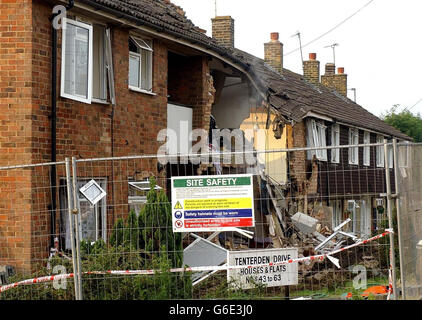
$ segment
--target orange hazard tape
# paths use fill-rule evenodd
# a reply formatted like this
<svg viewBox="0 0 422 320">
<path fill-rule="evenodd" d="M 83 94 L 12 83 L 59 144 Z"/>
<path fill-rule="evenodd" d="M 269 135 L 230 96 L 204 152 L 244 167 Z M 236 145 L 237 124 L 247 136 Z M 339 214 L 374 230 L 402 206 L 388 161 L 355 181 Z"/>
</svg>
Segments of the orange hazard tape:
<svg viewBox="0 0 422 320">
<path fill-rule="evenodd" d="M 177 268 L 170 269 L 169 272 L 173 273 L 190 272 L 217 271 L 223 271 L 257 267 L 266 267 L 290 264 L 304 262 L 309 260 L 313 261 L 317 260 L 322 261 L 328 257 L 336 254 L 379 239 L 393 233 L 393 230 L 387 229 L 384 233 L 346 247 L 334 251 L 326 254 L 311 256 L 273 263 L 250 266 L 215 266 L 199 267 Z M 0 287 L 0 293 L 9 290 L 18 286 L 35 284 L 37 283 L 52 282 L 50 281 L 73 278 L 74 274 L 70 274 L 54 275 L 20 281 Z M 116 270 L 83 272 L 82 275 L 105 275 L 109 274 L 114 275 L 152 275 L 156 273 L 160 273 L 161 271 L 154 270 L 128 270 L 122 271 Z"/>
</svg>

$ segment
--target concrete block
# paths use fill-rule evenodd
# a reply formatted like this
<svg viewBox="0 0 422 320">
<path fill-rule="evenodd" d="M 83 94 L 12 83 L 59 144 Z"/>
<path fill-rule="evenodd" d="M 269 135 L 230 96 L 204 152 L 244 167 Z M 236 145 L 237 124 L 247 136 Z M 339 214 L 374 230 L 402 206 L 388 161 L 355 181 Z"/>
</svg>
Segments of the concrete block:
<svg viewBox="0 0 422 320">
<path fill-rule="evenodd" d="M 319 221 L 318 220 L 300 212 L 298 212 L 292 217 L 292 221 L 295 226 L 299 229 L 299 231 L 305 234 L 312 234 L 317 231 L 316 230 L 317 225 Z"/>
</svg>

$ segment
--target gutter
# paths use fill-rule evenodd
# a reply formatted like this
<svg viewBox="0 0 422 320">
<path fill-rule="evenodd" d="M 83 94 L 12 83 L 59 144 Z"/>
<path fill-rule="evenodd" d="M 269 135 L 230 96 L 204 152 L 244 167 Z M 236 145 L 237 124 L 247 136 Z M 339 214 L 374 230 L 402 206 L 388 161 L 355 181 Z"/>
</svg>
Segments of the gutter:
<svg viewBox="0 0 422 320">
<path fill-rule="evenodd" d="M 50 17 L 52 40 L 52 51 L 51 70 L 52 74 L 51 81 L 51 112 L 50 116 L 51 122 L 51 162 L 55 163 L 57 159 L 56 155 L 57 151 L 57 29 L 53 25 L 54 18 L 58 17 L 58 12 Z M 56 166 L 55 164 L 51 166 L 50 183 L 51 191 L 52 195 L 50 227 L 51 232 L 50 241 L 50 247 L 55 248 L 56 222 L 57 198 L 57 181 Z M 74 0 L 68 0 L 69 2 L 66 6 L 66 10 L 71 10 L 74 6 Z"/>
</svg>

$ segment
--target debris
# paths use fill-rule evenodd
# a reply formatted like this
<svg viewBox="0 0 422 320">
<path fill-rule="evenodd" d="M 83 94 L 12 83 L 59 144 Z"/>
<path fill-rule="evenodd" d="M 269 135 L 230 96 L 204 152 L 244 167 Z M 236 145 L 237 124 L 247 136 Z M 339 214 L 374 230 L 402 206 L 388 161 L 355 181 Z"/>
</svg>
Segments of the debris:
<svg viewBox="0 0 422 320">
<path fill-rule="evenodd" d="M 227 250 L 219 246 L 212 242 L 191 233 L 192 236 L 196 238 L 196 240 L 184 249 L 183 258 L 183 264 L 191 267 L 206 266 L 218 266 L 226 262 L 227 258 Z M 193 273 L 192 278 L 193 282 L 198 283 L 203 280 L 209 276 L 209 272 L 201 272 L 197 273 Z"/>
<path fill-rule="evenodd" d="M 335 258 L 331 256 L 327 256 L 328 259 L 339 269 L 341 269 L 341 267 L 339 263 L 339 259 Z"/>
<path fill-rule="evenodd" d="M 313 233 L 317 231 L 317 226 L 318 220 L 300 212 L 298 212 L 292 217 L 292 221 L 295 227 L 301 232 L 308 235 Z"/>
</svg>

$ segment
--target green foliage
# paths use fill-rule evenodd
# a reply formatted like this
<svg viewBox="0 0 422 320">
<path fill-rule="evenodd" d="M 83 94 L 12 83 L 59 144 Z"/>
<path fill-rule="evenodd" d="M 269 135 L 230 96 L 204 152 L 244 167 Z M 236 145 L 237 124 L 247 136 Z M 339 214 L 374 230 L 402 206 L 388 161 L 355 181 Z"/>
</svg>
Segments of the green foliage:
<svg viewBox="0 0 422 320">
<path fill-rule="evenodd" d="M 167 299 L 190 299 L 192 292 L 191 273 L 170 273 L 169 269 L 183 266 L 183 251 L 181 235 L 172 233 L 171 206 L 164 192 L 155 190 L 155 180 L 151 178 L 151 190 L 147 196 L 147 203 L 141 212 L 138 218 L 132 210 L 126 219 L 118 219 L 113 227 L 108 245 L 102 239 L 93 243 L 82 241 L 80 247 L 83 272 L 94 271 L 123 270 L 137 270 L 152 269 L 157 271 L 154 275 L 101 275 L 94 274 L 82 276 L 83 296 L 84 300 L 144 300 Z M 24 299 L 61 300 L 74 299 L 73 279 L 68 279 L 66 289 L 54 289 L 52 283 L 30 285 L 12 289 L 0 295 L 0 299 Z M 57 265 L 62 265 L 69 271 L 73 269 L 71 260 L 56 257 L 50 262 L 52 268 Z M 51 274 L 51 270 L 42 267 L 33 277 L 43 276 Z M 28 276 L 17 275 L 12 282 L 28 278 Z"/>
<path fill-rule="evenodd" d="M 406 110 L 399 113 L 397 111 L 398 106 L 394 106 L 391 110 L 389 110 L 386 114 L 381 116 L 383 120 L 389 124 L 407 135 L 415 140 L 415 142 L 422 142 L 422 118 L 420 114 L 413 115 L 411 112 Z"/>
<path fill-rule="evenodd" d="M 384 237 L 379 240 L 380 248 L 380 258 L 381 268 L 386 270 L 389 269 L 390 257 L 389 258 L 390 252 L 390 237 L 393 236 L 394 238 L 395 256 L 396 272 L 396 276 L 399 276 L 400 272 L 399 246 L 398 239 L 397 209 L 393 208 L 392 212 L 393 218 L 392 216 L 394 233 L 395 234 Z M 388 215 L 386 211 L 383 219 L 380 224 L 380 226 L 383 230 L 389 228 Z"/>
</svg>

